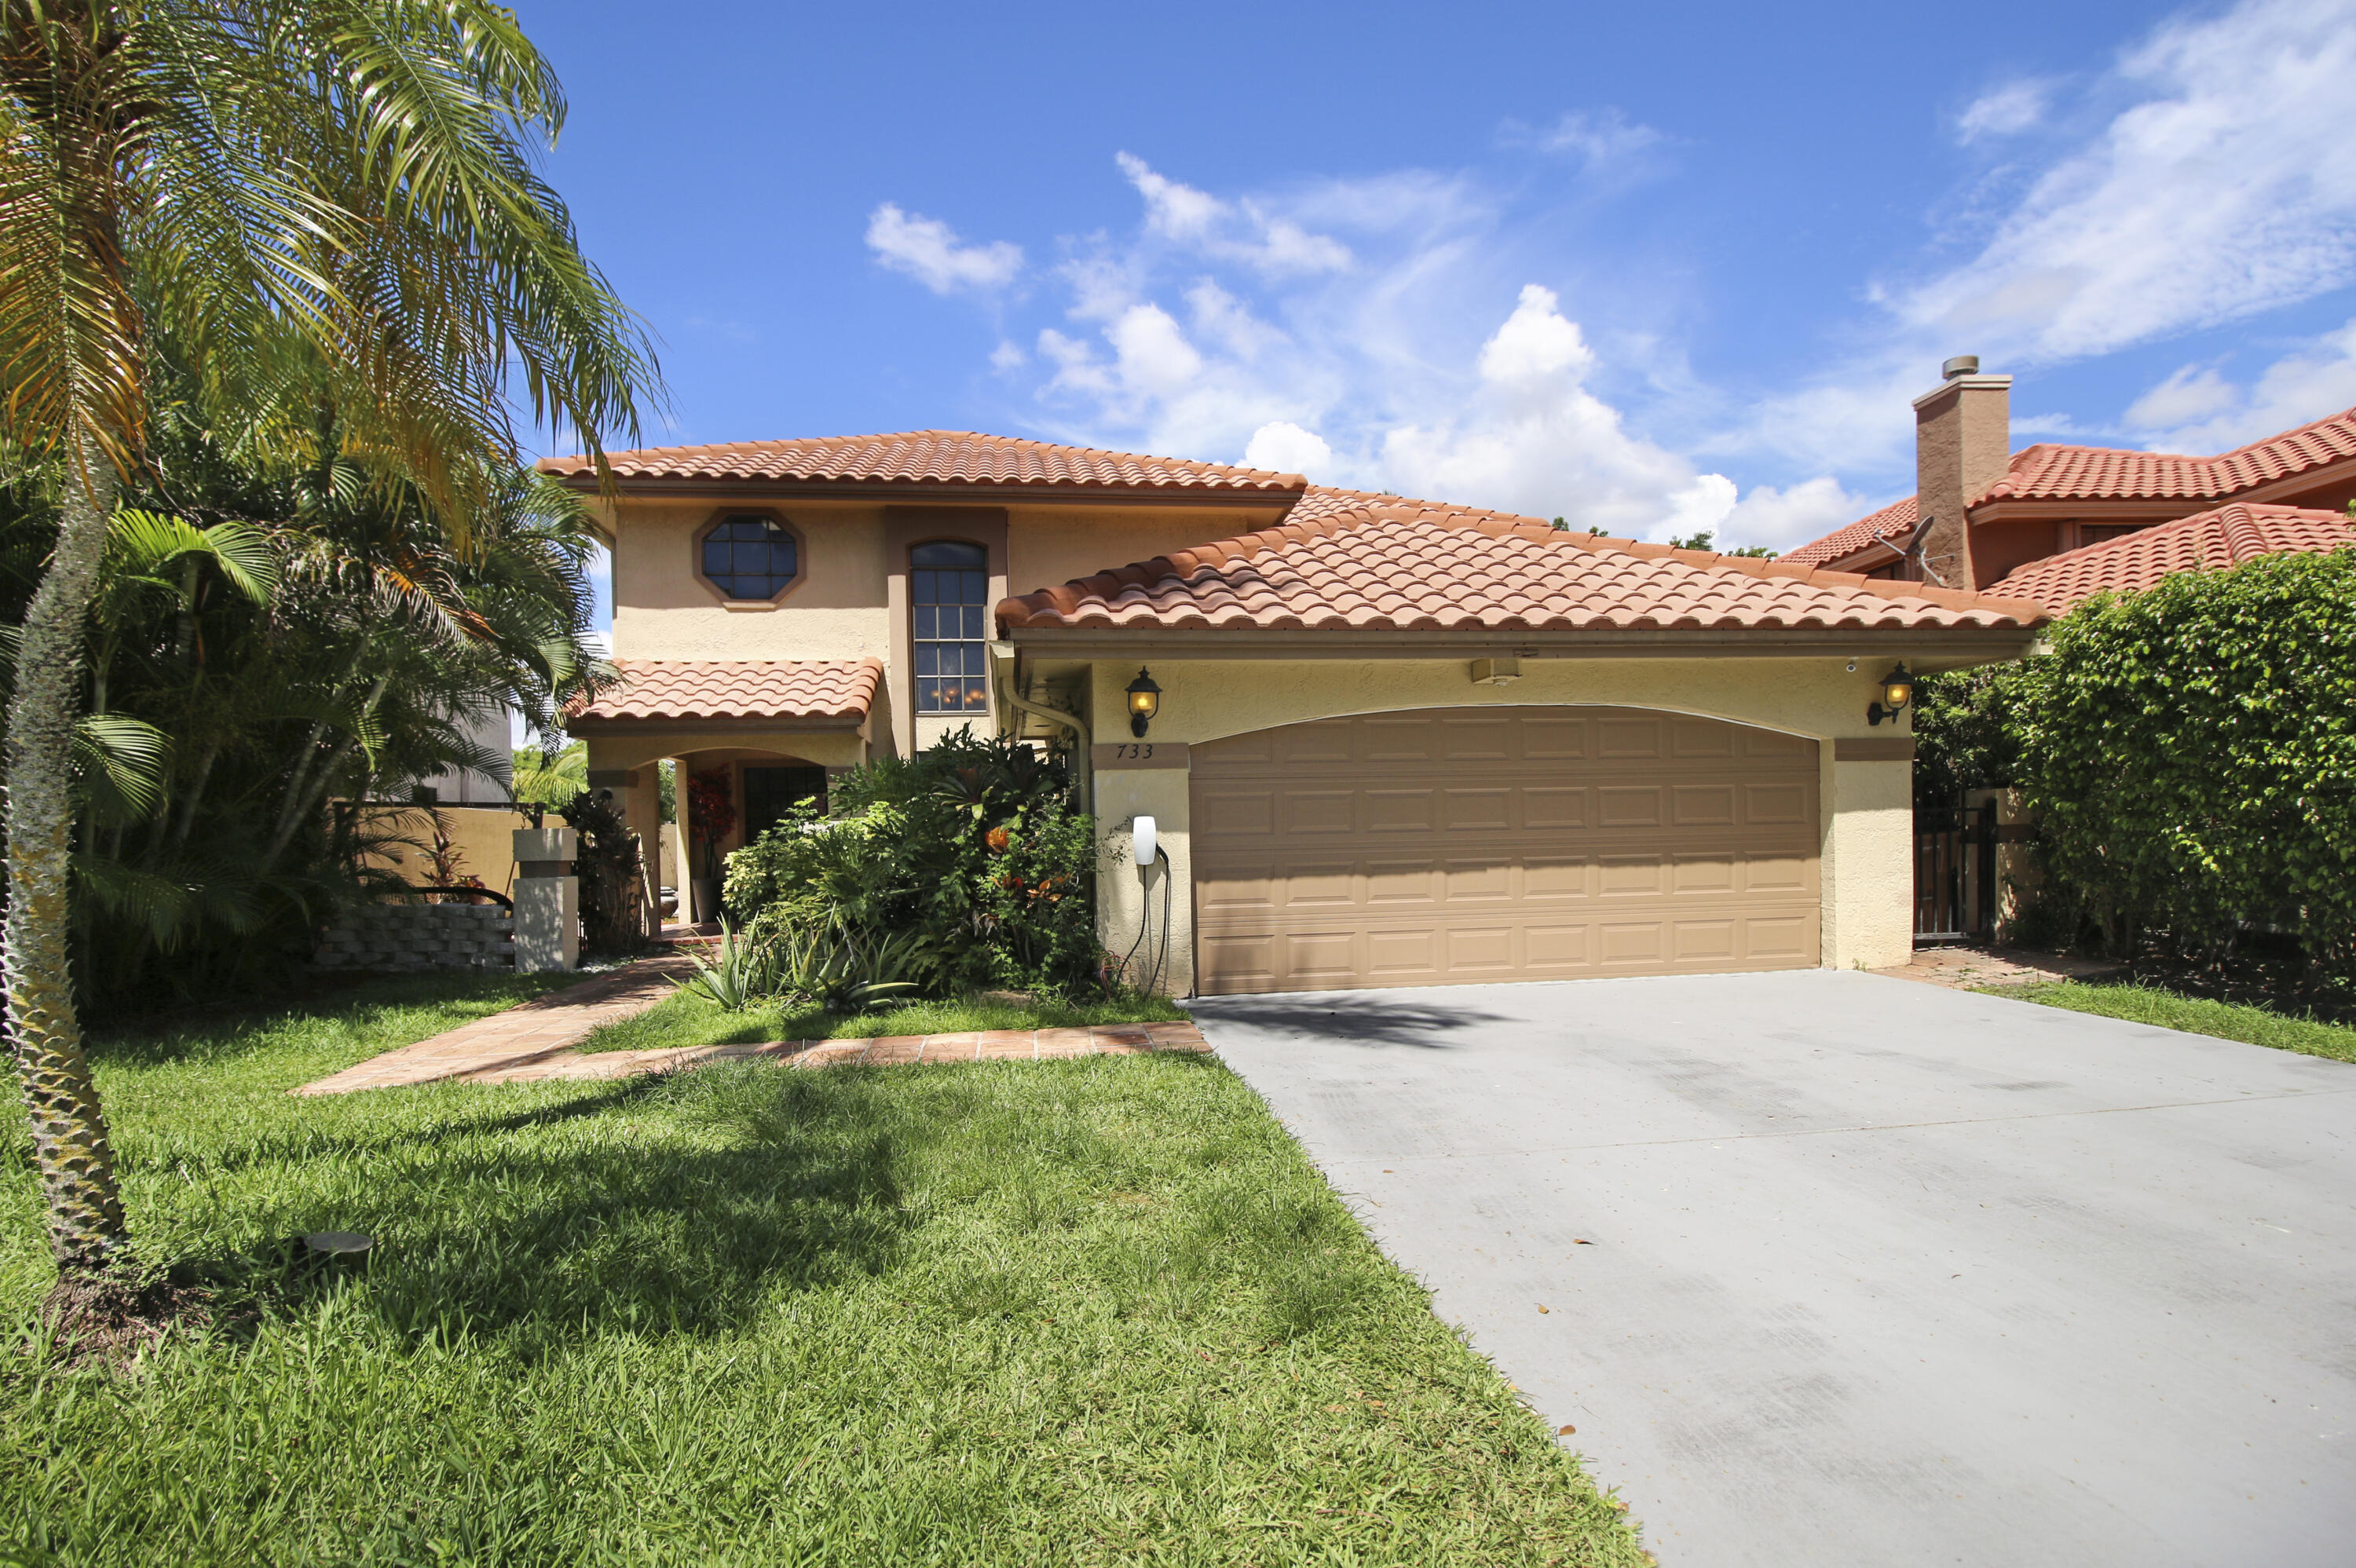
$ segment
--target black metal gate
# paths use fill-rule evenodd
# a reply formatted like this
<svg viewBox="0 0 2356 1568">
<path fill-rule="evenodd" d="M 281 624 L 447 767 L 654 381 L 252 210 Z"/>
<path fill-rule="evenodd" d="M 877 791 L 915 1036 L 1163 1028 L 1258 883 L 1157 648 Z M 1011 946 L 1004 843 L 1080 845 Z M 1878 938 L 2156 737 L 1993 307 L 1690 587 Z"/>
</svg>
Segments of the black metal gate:
<svg viewBox="0 0 2356 1568">
<path fill-rule="evenodd" d="M 1948 808 L 1915 808 L 1914 937 L 1917 944 L 1991 940 L 1993 936 L 1997 906 L 1997 810 L 1993 801 L 1976 806 L 1958 803 Z"/>
</svg>

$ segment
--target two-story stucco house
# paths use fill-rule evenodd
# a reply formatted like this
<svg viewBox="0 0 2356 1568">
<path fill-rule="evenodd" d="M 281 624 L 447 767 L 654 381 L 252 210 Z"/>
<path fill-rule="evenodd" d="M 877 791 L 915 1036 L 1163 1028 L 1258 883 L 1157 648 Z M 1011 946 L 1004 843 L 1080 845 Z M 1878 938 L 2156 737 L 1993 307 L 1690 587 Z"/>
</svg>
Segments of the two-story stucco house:
<svg viewBox="0 0 2356 1568">
<path fill-rule="evenodd" d="M 615 493 L 600 502 L 613 552 L 614 650 L 627 683 L 572 717 L 595 783 L 615 787 L 634 823 L 655 820 L 657 761 L 726 779 L 745 837 L 862 758 L 912 752 L 957 725 L 1074 743 L 1103 836 L 1101 901 L 1107 945 L 1167 944 L 1170 987 L 1215 993 L 1903 963 L 1912 947 L 1911 735 L 1880 715 L 1886 678 L 2019 656 L 2045 617 L 2035 604 L 1812 568 L 1558 531 L 1534 518 L 1308 485 L 1301 476 L 953 432 L 615 453 Z M 1137 818 L 1155 817 L 1166 860 L 1141 872 L 1130 856 Z M 566 458 L 541 466 L 594 493 L 588 464 Z M 1159 688 L 1151 719 L 1132 717 L 1131 688 Z"/>
</svg>

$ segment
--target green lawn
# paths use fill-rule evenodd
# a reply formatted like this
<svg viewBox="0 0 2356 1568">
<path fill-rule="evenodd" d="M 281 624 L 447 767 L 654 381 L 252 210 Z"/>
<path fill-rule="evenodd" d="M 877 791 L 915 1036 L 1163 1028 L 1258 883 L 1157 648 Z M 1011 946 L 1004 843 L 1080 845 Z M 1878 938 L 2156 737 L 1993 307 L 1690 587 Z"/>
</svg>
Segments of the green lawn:
<svg viewBox="0 0 2356 1568">
<path fill-rule="evenodd" d="M 588 1037 L 578 1049 L 590 1052 L 776 1040 L 915 1035 L 1013 1029 L 1020 1029 L 1186 1019 L 1183 1011 L 1160 997 L 1080 1005 L 1044 1000 L 1026 1007 L 982 1001 L 921 1001 L 855 1014 L 830 1013 L 819 1008 L 782 1009 L 773 1004 L 729 1013 L 693 993 L 680 992 L 648 1012 L 604 1027 Z"/>
<path fill-rule="evenodd" d="M 1988 988 L 1991 993 L 2040 1004 L 2356 1063 L 2356 1028 L 2288 1016 L 2255 1007 L 2184 997 L 2151 987 L 2057 982 Z"/>
<path fill-rule="evenodd" d="M 1215 1060 L 1187 1055 L 795 1072 L 747 1062 L 655 1082 L 423 1087 L 298 1101 L 286 1089 L 484 1009 L 527 982 L 444 980 L 373 984 L 331 1009 L 105 1043 L 97 1054 L 141 1242 L 150 1253 L 215 1259 L 243 1326 L 168 1345 L 126 1373 L 59 1371 L 24 1334 L 0 1368 L 0 1563 L 1611 1563 L 1644 1561 L 1626 1522 L 1496 1374 L 1430 1315 L 1420 1290 L 1384 1261 L 1251 1093 Z M 24 1323 L 48 1279 L 22 1131 L 0 1144 L 0 1310 Z M 316 1228 L 357 1228 L 379 1240 L 369 1272 L 337 1282 L 258 1262 L 281 1238 Z"/>
</svg>

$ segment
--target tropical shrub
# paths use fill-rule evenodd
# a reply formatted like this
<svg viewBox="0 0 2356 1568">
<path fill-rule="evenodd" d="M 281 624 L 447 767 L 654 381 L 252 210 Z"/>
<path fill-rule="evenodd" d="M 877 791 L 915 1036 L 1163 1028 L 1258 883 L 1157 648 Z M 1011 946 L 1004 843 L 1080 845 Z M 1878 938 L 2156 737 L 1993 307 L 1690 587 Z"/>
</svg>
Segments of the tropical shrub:
<svg viewBox="0 0 2356 1568">
<path fill-rule="evenodd" d="M 2156 939 L 2181 950 L 2218 955 L 2255 930 L 2294 937 L 2315 965 L 2344 975 L 2356 970 L 2356 551 L 2265 556 L 2229 571 L 2176 573 L 2143 593 L 2091 600 L 2051 627 L 2047 652 L 2015 667 L 1944 678 L 1917 718 L 1927 773 L 1967 784 L 2015 784 L 2040 820 L 2043 861 L 2060 896 L 2076 902 L 2116 949 Z"/>
<path fill-rule="evenodd" d="M 647 920 L 643 849 L 637 834 L 629 829 L 607 790 L 584 790 L 564 803 L 560 815 L 579 835 L 575 869 L 579 879 L 579 910 L 585 952 L 599 957 L 632 954 L 644 946 Z"/>
<path fill-rule="evenodd" d="M 731 855 L 724 898 L 729 911 L 766 941 L 808 940 L 809 933 L 834 930 L 864 951 L 913 932 L 916 941 L 905 965 L 893 975 L 937 994 L 991 985 L 1070 994 L 1095 986 L 1102 956 L 1096 939 L 1094 906 L 1094 819 L 1071 809 L 1066 764 L 1018 743 L 958 732 L 915 759 L 880 759 L 833 783 L 830 816 L 807 805 L 790 813 L 755 844 Z"/>
<path fill-rule="evenodd" d="M 417 485 L 369 484 L 335 459 L 330 429 L 325 464 L 228 449 L 176 405 L 150 423 L 149 473 L 134 480 L 110 526 L 89 631 L 74 793 L 71 907 L 77 987 L 84 1005 L 109 1011 L 263 989 L 294 979 L 334 907 L 394 880 L 369 860 L 403 845 L 439 865 L 433 815 L 330 810 L 330 803 L 391 797 L 444 767 L 496 768 L 468 735 L 466 717 L 506 709 L 552 730 L 558 705 L 604 677 L 587 642 L 594 603 L 587 573 L 595 540 L 578 496 L 519 470 L 491 476 L 462 540 Z M 0 485 L 0 693 L 14 688 L 16 636 L 58 532 L 53 487 L 26 478 Z"/>
</svg>

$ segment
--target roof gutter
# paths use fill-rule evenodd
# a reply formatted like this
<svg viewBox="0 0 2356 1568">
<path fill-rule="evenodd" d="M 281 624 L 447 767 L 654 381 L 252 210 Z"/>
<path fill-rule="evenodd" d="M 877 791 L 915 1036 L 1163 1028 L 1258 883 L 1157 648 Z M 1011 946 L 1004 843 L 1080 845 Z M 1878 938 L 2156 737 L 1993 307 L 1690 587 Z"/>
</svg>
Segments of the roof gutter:
<svg viewBox="0 0 2356 1568">
<path fill-rule="evenodd" d="M 1523 658 L 1807 657 L 1883 651 L 1923 657 L 1954 657 L 1975 662 L 2019 656 L 2051 615 L 2040 606 L 2033 623 L 2006 626 L 1967 627 L 1748 630 L 1734 634 L 1710 629 L 1609 629 L 1574 632 L 1429 629 L 1365 633 L 1309 629 L 1203 628 L 1012 627 L 1006 633 L 1014 645 L 1049 657 L 1123 658 L 1145 656 L 1203 660 L 1268 659 L 1430 660 L 1515 655 Z"/>
</svg>

